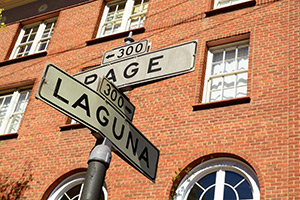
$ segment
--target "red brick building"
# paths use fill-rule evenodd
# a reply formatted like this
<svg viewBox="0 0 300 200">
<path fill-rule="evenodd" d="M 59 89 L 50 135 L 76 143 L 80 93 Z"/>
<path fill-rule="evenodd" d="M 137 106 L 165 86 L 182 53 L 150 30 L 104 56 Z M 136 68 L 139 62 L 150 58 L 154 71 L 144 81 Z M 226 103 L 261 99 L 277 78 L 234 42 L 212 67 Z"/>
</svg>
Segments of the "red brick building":
<svg viewBox="0 0 300 200">
<path fill-rule="evenodd" d="M 148 39 L 150 52 L 190 41 L 198 41 L 194 59 L 195 63 L 194 69 L 189 72 L 166 78 L 132 85 L 123 89 L 136 108 L 132 123 L 161 151 L 154 184 L 114 153 L 105 180 L 102 199 L 174 199 L 178 200 L 195 199 L 300 199 L 300 133 L 299 129 L 300 29 L 300 3 L 296 0 L 127 0 L 116 1 L 92 0 L 50 1 L 46 0 L 30 1 L 16 1 L 4 0 L 0 6 L 5 9 L 2 14 L 6 27 L 0 31 L 0 195 L 1 199 L 27 199 L 31 200 L 78 199 L 86 173 L 88 156 L 96 141 L 89 129 L 39 100 L 34 97 L 46 63 L 50 62 L 72 75 L 101 66 L 103 53 L 125 44 L 124 39 L 132 30 L 134 41 L 142 41 Z"/>
</svg>

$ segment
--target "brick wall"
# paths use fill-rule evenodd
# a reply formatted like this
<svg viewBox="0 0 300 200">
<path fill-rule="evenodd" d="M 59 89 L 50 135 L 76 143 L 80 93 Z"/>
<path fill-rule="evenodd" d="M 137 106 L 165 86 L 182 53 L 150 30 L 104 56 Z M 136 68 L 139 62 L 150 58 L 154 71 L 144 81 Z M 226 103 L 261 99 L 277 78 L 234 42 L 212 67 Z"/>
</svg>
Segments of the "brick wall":
<svg viewBox="0 0 300 200">
<path fill-rule="evenodd" d="M 211 0 L 150 0 L 144 32 L 133 36 L 136 41 L 146 39 L 152 43 L 151 51 L 193 40 L 198 40 L 195 70 L 190 73 L 138 86 L 129 92 L 129 98 L 136 107 L 133 123 L 160 151 L 160 155 L 156 183 L 151 182 L 114 154 L 105 180 L 108 192 L 108 199 L 169 199 L 172 186 L 172 179 L 177 169 L 192 166 L 203 159 L 207 159 L 223 155 L 238 157 L 249 163 L 257 174 L 259 180 L 261 199 L 300 199 L 299 184 L 300 179 L 299 162 L 300 139 L 299 132 L 299 65 L 299 12 L 300 8 L 296 0 L 257 1 L 255 6 L 248 7 L 205 17 L 205 13 L 211 9 Z M 40 200 L 49 187 L 61 176 L 74 169 L 87 168 L 87 160 L 91 149 L 95 143 L 95 139 L 87 128 L 73 129 L 61 131 L 60 127 L 66 125 L 67 117 L 34 97 L 46 61 L 50 61 L 70 74 L 79 73 L 82 69 L 100 64 L 104 52 L 124 44 L 123 37 L 86 46 L 86 41 L 94 39 L 105 1 L 99 0 L 61 10 L 58 14 L 58 19 L 54 33 L 45 56 L 7 63 L 5 59 L 18 29 L 19 23 L 7 24 L 6 28 L 0 31 L 0 88 L 28 80 L 35 80 L 29 102 L 18 132 L 18 138 L 0 139 L 0 177 L 6 176 L 9 181 L 29 180 L 28 186 L 22 194 L 22 199 Z M 193 105 L 201 104 L 207 53 L 207 43 L 222 40 L 227 41 L 244 34 L 250 34 L 248 86 L 249 103 L 193 111 Z"/>
</svg>

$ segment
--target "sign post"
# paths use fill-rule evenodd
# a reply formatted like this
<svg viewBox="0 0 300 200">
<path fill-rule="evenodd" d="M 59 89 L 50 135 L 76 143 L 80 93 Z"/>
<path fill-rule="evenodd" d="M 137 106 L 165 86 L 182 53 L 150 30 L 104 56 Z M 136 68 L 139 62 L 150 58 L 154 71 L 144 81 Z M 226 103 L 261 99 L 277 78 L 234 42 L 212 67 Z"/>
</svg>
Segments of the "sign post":
<svg viewBox="0 0 300 200">
<path fill-rule="evenodd" d="M 95 146 L 91 152 L 88 161 L 88 168 L 82 193 L 80 200 L 99 200 L 101 196 L 101 193 L 103 185 L 105 178 L 106 172 L 109 167 L 111 159 L 111 143 L 105 138 L 102 144 L 98 144 L 98 139 Z"/>
</svg>

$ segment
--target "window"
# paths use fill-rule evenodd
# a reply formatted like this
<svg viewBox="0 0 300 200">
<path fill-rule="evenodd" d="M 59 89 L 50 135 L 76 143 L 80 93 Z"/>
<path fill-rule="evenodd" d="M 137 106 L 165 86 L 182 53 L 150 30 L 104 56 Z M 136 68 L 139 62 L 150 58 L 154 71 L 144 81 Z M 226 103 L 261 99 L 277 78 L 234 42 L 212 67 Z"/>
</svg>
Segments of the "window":
<svg viewBox="0 0 300 200">
<path fill-rule="evenodd" d="M 15 133 L 17 132 L 22 118 L 28 102 L 31 90 L 25 90 L 21 91 L 17 90 L 12 93 L 0 96 L 0 134 Z"/>
<path fill-rule="evenodd" d="M 232 5 L 237 4 L 248 1 L 249 0 L 215 0 L 214 3 L 214 9 L 220 8 Z"/>
<path fill-rule="evenodd" d="M 61 182 L 52 192 L 48 198 L 48 200 L 78 200 L 80 199 L 83 188 L 86 172 L 81 172 L 70 176 Z M 106 200 L 107 198 L 107 192 L 105 188 L 103 186 L 100 200 Z"/>
<path fill-rule="evenodd" d="M 210 48 L 208 53 L 206 74 L 205 79 L 205 83 L 203 97 L 203 102 L 210 102 L 240 97 L 247 96 L 248 65 L 248 59 L 249 49 L 248 40 L 245 41 L 234 43 L 228 45 L 224 45 L 216 47 Z"/>
<path fill-rule="evenodd" d="M 47 49 L 50 39 L 53 33 L 57 18 L 53 18 L 48 20 L 28 25 L 23 27 L 21 30 L 15 46 L 11 55 L 10 59 L 28 55 L 44 51 Z"/>
<path fill-rule="evenodd" d="M 121 32 L 141 27 L 143 27 L 149 2 L 149 0 L 123 0 L 118 2 L 108 3 L 105 7 L 99 28 L 97 36 L 99 37 Z"/>
<path fill-rule="evenodd" d="M 259 191 L 258 181 L 255 172 L 246 164 L 238 160 L 229 158 L 217 158 L 203 163 L 195 167 L 187 176 L 183 178 L 176 191 L 175 200 L 243 200 L 259 200 L 260 196 Z"/>
</svg>

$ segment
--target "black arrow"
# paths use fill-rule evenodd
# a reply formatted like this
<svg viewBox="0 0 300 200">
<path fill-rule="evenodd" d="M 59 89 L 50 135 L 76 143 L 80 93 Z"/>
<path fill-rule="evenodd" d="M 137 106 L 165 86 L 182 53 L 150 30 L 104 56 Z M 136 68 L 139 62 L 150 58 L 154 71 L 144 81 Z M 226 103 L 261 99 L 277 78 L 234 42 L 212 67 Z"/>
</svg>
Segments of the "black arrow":
<svg viewBox="0 0 300 200">
<path fill-rule="evenodd" d="M 107 55 L 106 58 L 107 59 L 108 59 L 115 56 L 115 54 L 109 54 L 111 55 Z"/>
</svg>

